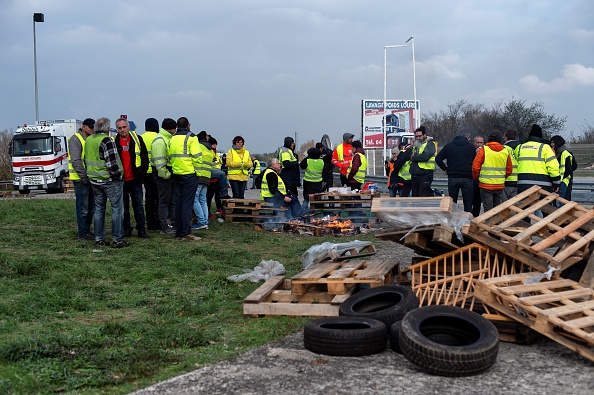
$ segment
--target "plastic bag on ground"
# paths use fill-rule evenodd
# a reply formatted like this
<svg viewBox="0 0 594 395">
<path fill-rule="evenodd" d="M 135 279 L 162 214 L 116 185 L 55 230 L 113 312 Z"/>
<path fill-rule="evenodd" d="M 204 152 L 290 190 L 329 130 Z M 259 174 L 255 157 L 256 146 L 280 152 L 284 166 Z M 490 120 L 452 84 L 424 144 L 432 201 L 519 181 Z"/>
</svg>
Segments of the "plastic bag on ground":
<svg viewBox="0 0 594 395">
<path fill-rule="evenodd" d="M 271 260 L 263 260 L 251 271 L 246 270 L 245 274 L 233 275 L 226 278 L 231 281 L 238 282 L 248 280 L 255 283 L 256 282 L 265 281 L 269 279 L 270 277 L 285 274 L 286 271 L 283 265 L 277 261 Z"/>
<path fill-rule="evenodd" d="M 373 244 L 371 242 L 355 240 L 354 241 L 343 243 L 335 243 L 325 242 L 319 245 L 316 245 L 311 247 L 303 253 L 301 257 L 302 267 L 306 268 L 311 265 L 326 260 L 331 260 L 341 256 L 344 253 L 348 254 L 348 251 L 355 248 L 359 251 Z"/>
</svg>

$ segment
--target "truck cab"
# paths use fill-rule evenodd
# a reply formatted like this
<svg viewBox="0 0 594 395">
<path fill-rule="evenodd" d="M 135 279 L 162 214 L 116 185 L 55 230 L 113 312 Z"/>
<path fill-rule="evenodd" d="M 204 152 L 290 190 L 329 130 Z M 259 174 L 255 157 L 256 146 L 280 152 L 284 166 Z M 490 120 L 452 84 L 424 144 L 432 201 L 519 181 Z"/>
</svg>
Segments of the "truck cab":
<svg viewBox="0 0 594 395">
<path fill-rule="evenodd" d="M 68 176 L 68 140 L 82 125 L 81 121 L 73 120 L 39 121 L 32 126 L 25 125 L 17 128 L 11 144 L 11 151 L 13 174 L 13 188 L 23 194 L 29 194 L 31 190 L 44 190 L 50 193 L 64 193 L 64 178 Z"/>
</svg>

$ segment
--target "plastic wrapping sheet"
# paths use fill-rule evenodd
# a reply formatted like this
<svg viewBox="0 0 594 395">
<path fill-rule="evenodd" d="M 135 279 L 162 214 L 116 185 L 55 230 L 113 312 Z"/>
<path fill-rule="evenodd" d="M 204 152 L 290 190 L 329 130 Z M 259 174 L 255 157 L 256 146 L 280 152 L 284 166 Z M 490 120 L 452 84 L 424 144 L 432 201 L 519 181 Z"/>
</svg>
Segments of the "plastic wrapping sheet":
<svg viewBox="0 0 594 395">
<path fill-rule="evenodd" d="M 390 199 L 390 202 L 383 199 L 382 203 L 387 202 L 379 206 L 379 210 L 375 207 L 374 214 L 385 223 L 390 226 L 397 229 L 411 229 L 412 234 L 415 227 L 437 225 L 443 224 L 453 228 L 458 239 L 463 242 L 462 228 L 466 225 L 470 224 L 472 217 L 471 213 L 464 212 L 457 204 L 444 205 L 444 199 L 436 198 L 438 199 L 412 200 L 414 199 Z M 389 210 L 382 210 L 382 208 L 389 208 Z"/>
<path fill-rule="evenodd" d="M 286 272 L 285 268 L 282 264 L 277 261 L 271 260 L 262 260 L 259 265 L 253 268 L 253 270 L 244 270 L 245 273 L 237 275 L 234 275 L 227 277 L 228 280 L 236 282 L 239 282 L 247 280 L 254 282 L 266 281 L 271 277 L 285 274 Z"/>
<path fill-rule="evenodd" d="M 321 244 L 312 246 L 302 254 L 301 259 L 303 268 L 306 268 L 312 264 L 327 260 L 331 260 L 341 256 L 344 253 L 348 254 L 348 251 L 354 248 L 360 250 L 371 245 L 371 242 L 355 240 L 354 241 L 343 243 L 335 243 L 325 242 Z"/>
</svg>

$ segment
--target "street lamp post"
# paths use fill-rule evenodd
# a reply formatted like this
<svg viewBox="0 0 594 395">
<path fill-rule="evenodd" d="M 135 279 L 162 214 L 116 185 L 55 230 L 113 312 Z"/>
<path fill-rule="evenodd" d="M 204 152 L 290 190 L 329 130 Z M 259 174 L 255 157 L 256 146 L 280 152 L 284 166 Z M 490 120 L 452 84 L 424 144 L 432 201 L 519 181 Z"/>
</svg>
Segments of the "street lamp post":
<svg viewBox="0 0 594 395">
<path fill-rule="evenodd" d="M 383 131 L 382 129 L 383 137 L 383 164 L 386 160 L 387 138 L 386 134 L 387 120 L 386 112 L 387 100 L 387 49 L 390 48 L 405 47 L 405 44 L 398 45 L 392 45 L 384 46 L 384 86 L 383 109 Z"/>
<path fill-rule="evenodd" d="M 413 90 L 414 96 L 415 110 L 415 129 L 419 127 L 420 115 L 420 108 L 417 108 L 417 104 L 416 81 L 416 74 L 415 59 L 414 40 L 414 36 L 411 36 L 406 42 L 412 41 L 412 54 L 413 76 Z"/>
<path fill-rule="evenodd" d="M 36 48 L 36 33 L 35 26 L 36 22 L 44 22 L 44 13 L 34 13 L 33 18 L 33 22 L 34 44 L 34 72 L 35 80 L 34 78 L 35 84 L 35 100 L 36 118 L 36 122 L 39 121 L 38 98 L 38 88 L 37 71 Z"/>
</svg>

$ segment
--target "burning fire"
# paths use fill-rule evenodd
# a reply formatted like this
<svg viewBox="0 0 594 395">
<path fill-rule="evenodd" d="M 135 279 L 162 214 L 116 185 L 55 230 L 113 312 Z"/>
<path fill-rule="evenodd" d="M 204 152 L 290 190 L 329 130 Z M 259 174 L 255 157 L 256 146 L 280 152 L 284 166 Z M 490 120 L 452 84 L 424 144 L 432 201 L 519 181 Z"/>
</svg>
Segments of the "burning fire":
<svg viewBox="0 0 594 395">
<path fill-rule="evenodd" d="M 344 233 L 351 232 L 355 230 L 352 220 L 348 220 L 342 221 L 338 219 L 338 214 L 333 216 L 327 216 L 322 218 L 316 219 L 312 219 L 311 223 L 315 225 L 332 229 L 338 232 Z"/>
<path fill-rule="evenodd" d="M 275 232 L 307 233 L 317 235 L 328 234 L 339 235 L 337 236 L 356 233 L 360 233 L 360 227 L 356 227 L 351 220 L 346 220 L 342 221 L 338 219 L 338 215 L 331 216 L 329 215 L 321 218 L 313 218 L 309 216 L 304 217 L 305 221 L 300 219 L 296 219 L 280 222 L 269 222 L 263 224 L 263 229 Z"/>
</svg>

